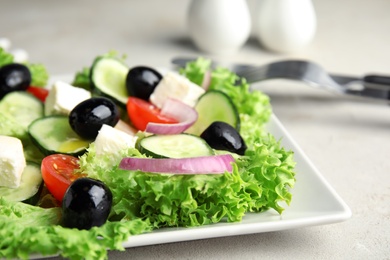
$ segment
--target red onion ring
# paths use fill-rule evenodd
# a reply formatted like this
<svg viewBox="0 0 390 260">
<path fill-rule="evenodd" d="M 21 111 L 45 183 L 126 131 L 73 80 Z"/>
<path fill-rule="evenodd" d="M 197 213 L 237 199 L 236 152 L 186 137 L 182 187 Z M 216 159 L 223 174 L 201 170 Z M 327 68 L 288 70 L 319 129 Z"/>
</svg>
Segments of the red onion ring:
<svg viewBox="0 0 390 260">
<path fill-rule="evenodd" d="M 164 158 L 160 159 L 150 158 L 135 158 L 131 157 L 123 158 L 120 163 L 119 166 L 120 169 L 129 170 L 139 170 L 145 172 L 161 173 L 176 174 L 222 174 L 226 172 L 232 172 L 232 162 L 234 162 L 233 156 L 229 154 L 222 154 L 224 155 L 204 156 L 200 157 L 182 158 Z"/>
<path fill-rule="evenodd" d="M 209 86 L 211 83 L 211 71 L 209 70 L 207 70 L 204 74 L 203 80 L 201 84 L 201 87 L 205 90 L 207 91 L 209 87 Z"/>
<path fill-rule="evenodd" d="M 161 110 L 161 114 L 175 119 L 179 122 L 174 124 L 153 123 L 151 122 L 147 124 L 145 131 L 150 133 L 157 134 L 177 134 L 181 133 L 187 129 L 194 124 L 198 117 L 198 114 L 195 109 L 189 106 L 178 100 L 174 99 L 168 99 L 164 104 Z"/>
</svg>

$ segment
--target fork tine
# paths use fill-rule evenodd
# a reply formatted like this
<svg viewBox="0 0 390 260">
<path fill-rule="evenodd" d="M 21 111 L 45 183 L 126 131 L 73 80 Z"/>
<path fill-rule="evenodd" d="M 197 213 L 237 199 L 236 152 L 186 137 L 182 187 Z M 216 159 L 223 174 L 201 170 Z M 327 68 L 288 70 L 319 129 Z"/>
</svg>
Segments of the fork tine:
<svg viewBox="0 0 390 260">
<path fill-rule="evenodd" d="M 266 79 L 265 74 L 266 76 L 267 66 L 260 66 L 262 67 L 251 68 L 246 70 L 240 71 L 236 71 L 235 73 L 240 77 L 245 78 L 248 83 L 251 83 L 259 81 L 264 80 Z"/>
<path fill-rule="evenodd" d="M 284 60 L 272 63 L 242 72 L 238 75 L 245 78 L 249 84 L 250 83 L 263 80 L 280 78 L 281 79 L 289 79 L 302 81 L 316 87 L 326 87 L 335 90 L 339 91 L 344 92 L 341 86 L 336 83 L 322 68 L 315 63 L 302 60 Z"/>
<path fill-rule="evenodd" d="M 288 60 L 280 61 L 276 62 L 250 69 L 246 71 L 239 73 L 239 76 L 246 78 L 247 82 L 252 83 L 258 81 L 269 79 L 278 78 L 297 79 L 301 79 L 305 73 L 307 65 L 303 61 Z"/>
</svg>

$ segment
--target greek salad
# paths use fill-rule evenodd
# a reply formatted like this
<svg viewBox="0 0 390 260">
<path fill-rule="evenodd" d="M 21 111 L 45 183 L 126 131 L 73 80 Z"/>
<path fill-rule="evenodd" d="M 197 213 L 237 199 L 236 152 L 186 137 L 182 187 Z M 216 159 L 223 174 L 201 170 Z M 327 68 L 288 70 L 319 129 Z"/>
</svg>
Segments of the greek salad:
<svg viewBox="0 0 390 260">
<path fill-rule="evenodd" d="M 31 254 L 51 255 L 58 254 L 69 259 L 107 259 L 107 250 L 124 250 L 122 243 L 129 239 L 137 239 L 137 235 L 161 228 L 202 226 L 220 222 L 238 222 L 249 212 L 272 210 L 282 214 L 284 205 L 290 203 L 292 198 L 290 190 L 294 185 L 295 179 L 293 152 L 284 149 L 278 141 L 264 129 L 271 114 L 270 98 L 258 91 L 251 92 L 246 81 L 225 68 L 212 69 L 209 60 L 200 58 L 178 71 L 163 71 L 147 66 L 128 67 L 125 58 L 113 52 L 97 56 L 90 65 L 74 73 L 72 82 L 58 81 L 48 84 L 49 76 L 43 64 L 15 63 L 10 53 L 0 48 L 0 238 L 0 257 L 28 259 Z"/>
</svg>

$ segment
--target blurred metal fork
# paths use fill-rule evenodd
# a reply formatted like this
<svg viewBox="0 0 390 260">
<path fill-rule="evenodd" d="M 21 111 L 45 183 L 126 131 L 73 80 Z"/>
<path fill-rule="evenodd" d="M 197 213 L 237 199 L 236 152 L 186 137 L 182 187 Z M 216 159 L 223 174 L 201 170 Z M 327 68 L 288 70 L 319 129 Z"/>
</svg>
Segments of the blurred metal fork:
<svg viewBox="0 0 390 260">
<path fill-rule="evenodd" d="M 305 82 L 310 85 L 316 87 L 323 87 L 343 93 L 345 92 L 345 88 L 341 86 L 332 79 L 321 67 L 316 64 L 312 62 L 305 61 L 299 60 L 285 60 L 287 61 L 282 61 L 271 63 L 267 65 L 244 70 L 237 72 L 238 76 L 242 77 L 246 79 L 248 83 L 252 83 L 265 80 L 279 78 L 297 80 Z"/>
<path fill-rule="evenodd" d="M 304 82 L 311 86 L 328 90 L 343 94 L 373 98 L 385 100 L 390 100 L 390 87 L 380 88 L 369 88 L 362 84 L 357 88 L 352 84 L 340 84 L 345 77 L 330 76 L 323 68 L 314 62 L 302 60 L 284 60 L 260 66 L 243 65 L 233 64 L 226 66 L 240 77 L 245 78 L 248 83 L 253 83 L 266 80 L 275 79 L 289 79 Z M 180 59 L 178 58 L 171 61 L 175 64 L 182 66 L 185 59 Z M 213 66 L 217 66 L 219 65 L 213 62 Z"/>
<path fill-rule="evenodd" d="M 361 84 L 359 89 L 353 88 L 353 86 L 348 84 L 342 85 L 335 81 L 336 77 L 332 77 L 319 65 L 313 62 L 301 60 L 286 60 L 284 61 L 275 62 L 267 65 L 250 69 L 246 69 L 238 72 L 238 76 L 245 78 L 248 83 L 252 83 L 264 80 L 273 79 L 290 79 L 304 82 L 313 87 L 323 88 L 343 94 L 366 97 L 388 100 L 390 100 L 390 88 L 368 88 Z"/>
</svg>

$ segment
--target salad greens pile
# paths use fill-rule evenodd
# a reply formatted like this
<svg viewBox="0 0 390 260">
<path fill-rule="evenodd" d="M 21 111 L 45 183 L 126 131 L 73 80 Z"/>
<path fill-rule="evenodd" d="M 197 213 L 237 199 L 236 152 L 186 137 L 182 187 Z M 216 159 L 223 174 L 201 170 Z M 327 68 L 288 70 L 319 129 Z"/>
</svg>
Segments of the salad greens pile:
<svg viewBox="0 0 390 260">
<path fill-rule="evenodd" d="M 80 171 L 87 173 L 89 177 L 101 180 L 110 188 L 113 194 L 113 206 L 109 220 L 102 227 L 95 227 L 89 230 L 81 230 L 64 228 L 59 225 L 61 211 L 57 208 L 46 209 L 21 203 L 10 203 L 0 198 L 0 257 L 11 258 L 27 258 L 35 252 L 43 255 L 60 254 L 66 258 L 79 259 L 107 259 L 107 249 L 124 250 L 122 243 L 130 238 L 129 236 L 153 231 L 155 229 L 166 227 L 193 227 L 220 222 L 240 222 L 247 212 L 261 212 L 271 208 L 281 214 L 283 211 L 282 202 L 288 205 L 291 200 L 290 189 L 294 186 L 295 178 L 293 152 L 285 150 L 278 141 L 264 129 L 271 115 L 271 109 L 269 98 L 261 92 L 250 92 L 247 82 L 223 67 L 211 71 L 211 82 L 209 89 L 221 90 L 230 97 L 236 106 L 240 115 L 241 125 L 241 134 L 248 147 L 244 156 L 235 155 L 236 160 L 233 166 L 233 172 L 219 175 L 187 175 L 155 174 L 138 171 L 121 170 L 117 167 L 123 157 L 146 157 L 134 148 L 128 148 L 117 154 L 96 155 L 93 142 L 88 149 L 88 152 L 80 157 Z M 205 73 L 210 70 L 210 61 L 201 58 L 189 64 L 179 72 L 195 83 L 201 84 Z M 87 78 L 80 76 L 89 72 L 85 69 L 79 75 L 80 82 L 87 83 Z M 135 235 L 132 239 L 138 239 Z"/>
</svg>

